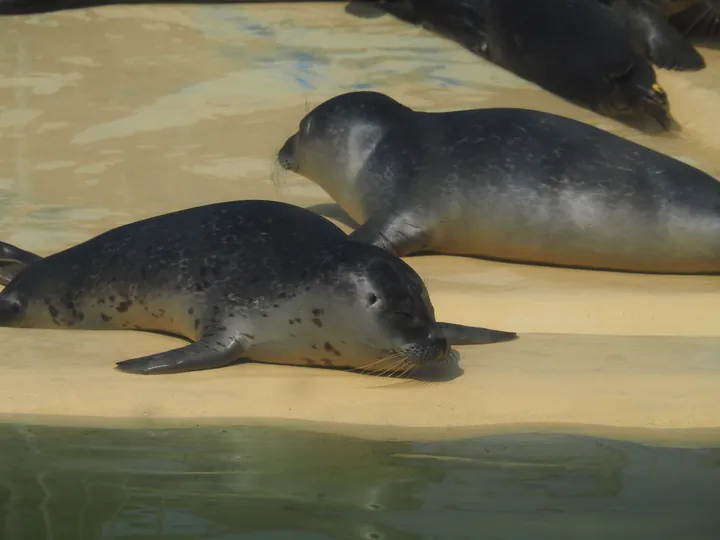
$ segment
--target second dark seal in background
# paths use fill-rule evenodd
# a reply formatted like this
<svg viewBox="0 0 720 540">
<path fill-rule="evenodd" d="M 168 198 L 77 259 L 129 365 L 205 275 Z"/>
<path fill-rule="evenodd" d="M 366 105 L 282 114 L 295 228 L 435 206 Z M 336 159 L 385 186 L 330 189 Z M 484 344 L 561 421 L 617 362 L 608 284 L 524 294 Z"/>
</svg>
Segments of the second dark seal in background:
<svg viewBox="0 0 720 540">
<path fill-rule="evenodd" d="M 420 25 L 457 42 L 469 50 L 563 98 L 602 114 L 620 119 L 642 129 L 653 131 L 670 129 L 674 124 L 670 113 L 667 95 L 658 84 L 651 62 L 673 69 L 702 69 L 704 61 L 697 51 L 672 28 L 658 10 L 634 0 L 613 0 L 612 7 L 595 0 L 410 0 L 394 1 L 390 0 L 376 5 L 403 20 Z"/>
</svg>

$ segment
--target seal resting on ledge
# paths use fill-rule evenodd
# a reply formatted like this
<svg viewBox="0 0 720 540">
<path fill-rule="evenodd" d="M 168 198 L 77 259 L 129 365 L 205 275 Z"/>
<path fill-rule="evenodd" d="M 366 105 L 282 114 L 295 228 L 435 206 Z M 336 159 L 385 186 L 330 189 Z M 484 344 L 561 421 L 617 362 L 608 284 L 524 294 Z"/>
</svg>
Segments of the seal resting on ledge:
<svg viewBox="0 0 720 540">
<path fill-rule="evenodd" d="M 450 345 L 480 344 L 512 340 L 517 334 L 435 321 L 434 309 L 422 280 L 408 264 L 381 249 L 351 241 L 339 227 L 309 210 L 280 202 L 249 200 L 206 205 L 170 213 L 117 227 L 80 244 L 44 258 L 5 243 L 2 247 L 3 279 L 7 284 L 0 294 L 0 327 L 142 330 L 171 334 L 193 342 L 184 347 L 118 363 L 120 371 L 143 374 L 176 373 L 227 366 L 243 359 L 270 363 L 360 369 L 371 372 L 410 372 L 419 366 L 440 364 L 449 358 Z"/>
<path fill-rule="evenodd" d="M 650 60 L 661 66 L 675 69 L 696 70 L 704 67 L 704 58 L 668 22 L 655 6 L 642 4 L 643 0 L 613 0 L 611 6 L 597 0 L 388 0 L 377 5 L 399 19 L 418 25 L 458 43 L 470 51 L 568 101 L 649 132 L 668 131 L 678 127 L 671 115 L 668 97 L 658 83 Z"/>
<path fill-rule="evenodd" d="M 415 111 L 382 93 L 361 90 L 332 97 L 309 112 L 276 156 L 281 167 L 304 176 L 324 189 L 360 227 L 349 238 L 374 245 L 400 256 L 424 252 L 472 256 L 512 262 L 603 270 L 677 274 L 720 273 L 720 183 L 707 174 L 675 159 L 579 121 L 540 111 L 509 108 L 493 108 L 431 113 Z"/>
</svg>

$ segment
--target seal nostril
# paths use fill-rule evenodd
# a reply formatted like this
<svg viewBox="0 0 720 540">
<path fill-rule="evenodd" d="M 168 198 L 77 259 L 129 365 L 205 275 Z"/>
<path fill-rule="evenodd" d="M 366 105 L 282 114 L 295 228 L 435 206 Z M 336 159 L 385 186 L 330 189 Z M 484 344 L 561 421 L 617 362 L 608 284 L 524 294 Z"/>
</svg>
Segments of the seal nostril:
<svg viewBox="0 0 720 540">
<path fill-rule="evenodd" d="M 294 161 L 293 157 L 294 151 L 294 135 L 287 140 L 278 153 L 277 158 L 279 165 L 283 168 L 287 170 L 294 170 Z"/>
</svg>

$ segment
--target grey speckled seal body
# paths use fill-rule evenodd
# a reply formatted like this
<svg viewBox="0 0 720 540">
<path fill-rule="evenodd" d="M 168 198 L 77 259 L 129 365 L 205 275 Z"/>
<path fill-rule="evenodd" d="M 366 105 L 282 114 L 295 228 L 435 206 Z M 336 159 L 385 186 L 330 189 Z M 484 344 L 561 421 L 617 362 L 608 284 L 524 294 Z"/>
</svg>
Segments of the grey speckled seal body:
<svg viewBox="0 0 720 540">
<path fill-rule="evenodd" d="M 135 373 L 169 373 L 223 367 L 241 358 L 272 363 L 368 369 L 372 371 L 402 370 L 447 359 L 449 345 L 507 341 L 516 334 L 437 322 L 423 281 L 405 262 L 376 247 L 350 242 L 346 234 L 331 222 L 303 208 L 272 201 L 240 201 L 208 205 L 170 213 L 118 227 L 68 249 L 44 258 L 5 244 L 1 261 L 13 268 L 11 280 L 0 294 L 0 325 L 11 327 L 144 330 L 173 334 L 193 342 L 185 347 L 119 363 L 120 370 Z"/>
<path fill-rule="evenodd" d="M 414 111 L 383 94 L 374 92 L 352 92 L 329 99 L 308 113 L 277 155 L 281 167 L 297 172 L 321 186 L 360 226 L 349 238 L 376 245 L 400 256 L 423 252 L 476 256 L 499 260 L 569 267 L 654 273 L 720 273 L 720 183 L 705 173 L 679 161 L 589 125 L 556 115 L 524 109 L 485 109 L 432 113 Z"/>
</svg>

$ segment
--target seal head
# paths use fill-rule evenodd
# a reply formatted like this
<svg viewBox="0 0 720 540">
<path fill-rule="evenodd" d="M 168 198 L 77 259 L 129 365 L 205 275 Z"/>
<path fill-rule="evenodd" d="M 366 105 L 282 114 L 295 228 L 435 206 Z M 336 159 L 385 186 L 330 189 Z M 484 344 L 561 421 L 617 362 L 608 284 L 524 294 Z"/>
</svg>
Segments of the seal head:
<svg viewBox="0 0 720 540">
<path fill-rule="evenodd" d="M 305 166 L 327 167 L 317 160 L 317 149 L 325 145 L 327 139 L 335 138 L 350 150 L 350 155 L 343 157 L 345 167 L 357 168 L 363 164 L 368 154 L 381 139 L 385 131 L 393 127 L 402 115 L 411 115 L 413 111 L 385 94 L 372 91 L 357 91 L 339 95 L 322 102 L 301 120 L 297 133 L 289 138 L 278 153 L 278 161 L 284 169 L 297 172 L 303 162 L 303 169 L 312 174 Z M 312 153 L 312 164 L 303 158 L 305 153 Z"/>
<path fill-rule="evenodd" d="M 363 174 L 369 160 L 390 130 L 397 131 L 397 125 L 409 127 L 418 113 L 384 94 L 371 91 L 357 91 L 336 96 L 320 104 L 300 121 L 298 131 L 287 140 L 278 153 L 277 161 L 283 169 L 298 173 L 316 182 L 356 221 L 361 222 L 367 219 L 367 203 L 361 203 L 360 199 L 371 199 L 381 205 L 381 199 L 392 199 L 392 191 L 389 182 L 367 186 L 358 180 Z"/>
<path fill-rule="evenodd" d="M 379 248 L 351 242 L 342 248 L 337 260 L 333 261 L 334 287 L 333 294 L 347 299 L 352 308 L 343 311 L 343 317 L 348 316 L 347 323 L 357 335 L 372 336 L 372 350 L 364 353 L 366 357 L 373 352 L 386 351 L 410 365 L 415 366 L 439 362 L 446 359 L 450 350 L 448 340 L 435 319 L 435 314 L 426 288 L 421 279 L 413 269 L 403 261 Z"/>
</svg>

